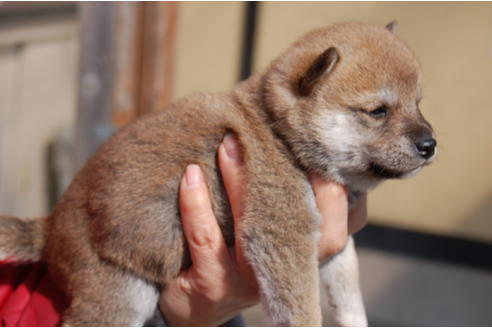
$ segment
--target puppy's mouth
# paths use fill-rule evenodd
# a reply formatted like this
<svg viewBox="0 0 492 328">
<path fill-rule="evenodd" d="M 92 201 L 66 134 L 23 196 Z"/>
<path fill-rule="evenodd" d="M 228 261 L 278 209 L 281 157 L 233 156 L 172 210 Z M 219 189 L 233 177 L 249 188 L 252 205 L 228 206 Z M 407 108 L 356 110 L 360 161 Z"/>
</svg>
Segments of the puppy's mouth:
<svg viewBox="0 0 492 328">
<path fill-rule="evenodd" d="M 418 166 L 418 167 L 409 171 L 401 171 L 388 168 L 373 162 L 369 165 L 369 172 L 378 178 L 387 179 L 400 179 L 409 177 L 413 176 L 421 170 L 422 166 Z"/>
</svg>

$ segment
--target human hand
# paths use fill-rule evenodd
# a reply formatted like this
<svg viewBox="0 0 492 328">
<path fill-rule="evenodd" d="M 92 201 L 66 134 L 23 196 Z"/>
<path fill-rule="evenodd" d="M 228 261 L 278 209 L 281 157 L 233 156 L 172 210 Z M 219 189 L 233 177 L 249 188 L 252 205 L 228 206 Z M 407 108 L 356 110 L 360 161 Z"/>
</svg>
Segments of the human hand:
<svg viewBox="0 0 492 328">
<path fill-rule="evenodd" d="M 252 270 L 245 260 L 240 243 L 236 243 L 233 254 L 229 252 L 218 224 L 212 211 L 208 190 L 199 166 L 190 164 L 187 168 L 180 187 L 180 206 L 182 222 L 192 261 L 192 266 L 167 285 L 161 294 L 159 306 L 169 325 L 184 326 L 217 326 L 229 320 L 243 310 L 257 303 L 259 299 L 258 286 Z M 242 212 L 242 204 L 241 199 L 242 189 L 241 168 L 242 162 L 237 143 L 232 135 L 227 135 L 218 150 L 219 164 L 235 222 L 235 228 Z"/>
<path fill-rule="evenodd" d="M 187 169 L 180 186 L 180 206 L 183 226 L 193 265 L 165 287 L 160 299 L 160 308 L 170 325 L 219 325 L 236 315 L 244 309 L 258 302 L 259 298 L 258 286 L 252 270 L 245 259 L 240 243 L 236 243 L 233 254 L 229 253 L 218 225 L 211 208 L 208 191 L 199 167 L 191 164 Z M 324 260 L 338 253 L 345 245 L 349 234 L 361 228 L 366 223 L 366 195 L 362 196 L 357 205 L 348 212 L 346 187 L 322 179 L 318 176 L 312 174 L 311 181 L 316 197 L 316 202 L 322 216 L 321 235 L 318 245 L 319 259 Z M 219 149 L 218 156 L 219 164 L 235 222 L 235 227 L 239 226 L 238 221 L 241 217 L 243 209 L 242 196 L 243 191 L 241 173 L 242 161 L 237 143 L 232 135 L 227 135 Z"/>
<path fill-rule="evenodd" d="M 363 193 L 359 198 L 353 208 L 349 209 L 348 204 L 348 191 L 346 187 L 335 182 L 323 179 L 318 174 L 311 174 L 310 179 L 313 190 L 315 194 L 316 203 L 322 217 L 322 220 L 320 228 L 321 236 L 318 242 L 318 256 L 321 263 L 325 261 L 339 252 L 345 247 L 349 235 L 354 234 L 365 226 L 367 222 L 367 193 Z"/>
</svg>

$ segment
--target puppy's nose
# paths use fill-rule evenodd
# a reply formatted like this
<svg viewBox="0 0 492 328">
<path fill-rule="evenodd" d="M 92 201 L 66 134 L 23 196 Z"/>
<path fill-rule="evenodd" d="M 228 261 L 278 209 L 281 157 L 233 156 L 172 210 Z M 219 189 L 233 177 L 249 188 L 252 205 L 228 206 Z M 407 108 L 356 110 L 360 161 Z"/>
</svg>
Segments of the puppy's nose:
<svg viewBox="0 0 492 328">
<path fill-rule="evenodd" d="M 432 157 L 434 155 L 436 146 L 437 143 L 435 139 L 431 137 L 425 137 L 415 142 L 416 147 L 418 152 L 423 158 L 428 159 Z"/>
</svg>

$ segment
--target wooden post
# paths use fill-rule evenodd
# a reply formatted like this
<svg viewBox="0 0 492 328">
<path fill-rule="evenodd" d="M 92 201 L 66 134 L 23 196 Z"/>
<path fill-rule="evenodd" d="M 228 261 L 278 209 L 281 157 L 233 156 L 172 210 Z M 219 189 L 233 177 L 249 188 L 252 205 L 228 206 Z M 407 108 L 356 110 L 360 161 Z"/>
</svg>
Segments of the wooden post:
<svg viewBox="0 0 492 328">
<path fill-rule="evenodd" d="M 135 117 L 152 111 L 164 109 L 170 103 L 172 96 L 172 88 L 176 29 L 177 21 L 177 3 L 165 2 L 131 2 L 129 3 L 120 3 L 117 9 L 117 41 L 115 61 L 116 66 L 115 77 L 115 86 L 113 92 L 113 123 L 117 126 L 121 126 L 129 122 Z"/>
<path fill-rule="evenodd" d="M 141 3 L 135 2 L 120 2 L 116 8 L 115 54 L 114 59 L 114 65 L 115 69 L 114 74 L 112 117 L 112 121 L 115 126 L 119 127 L 126 124 L 131 121 L 137 116 L 140 96 L 141 66 L 142 30 L 142 7 Z"/>
<path fill-rule="evenodd" d="M 142 61 L 142 67 L 139 114 L 143 114 L 149 112 L 163 109 L 170 103 L 172 95 L 172 85 L 174 61 L 177 8 L 177 3 L 173 2 L 151 2 L 143 4 L 143 30 Z"/>
<path fill-rule="evenodd" d="M 174 57 L 177 20 L 177 4 L 168 2 L 81 2 L 80 9 L 81 43 L 79 93 L 75 148 L 75 168 L 78 169 L 86 160 L 115 129 L 128 123 L 138 116 L 148 112 L 163 109 L 170 103 L 172 95 Z"/>
</svg>

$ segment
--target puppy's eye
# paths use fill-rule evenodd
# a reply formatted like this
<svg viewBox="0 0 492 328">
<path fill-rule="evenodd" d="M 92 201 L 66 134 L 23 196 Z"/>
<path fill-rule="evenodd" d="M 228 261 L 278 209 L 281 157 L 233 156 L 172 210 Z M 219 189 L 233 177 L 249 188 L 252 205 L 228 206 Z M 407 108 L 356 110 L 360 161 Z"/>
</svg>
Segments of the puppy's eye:
<svg viewBox="0 0 492 328">
<path fill-rule="evenodd" d="M 387 115 L 387 108 L 383 106 L 381 106 L 369 112 L 369 115 L 374 118 L 379 119 L 385 118 Z"/>
</svg>

